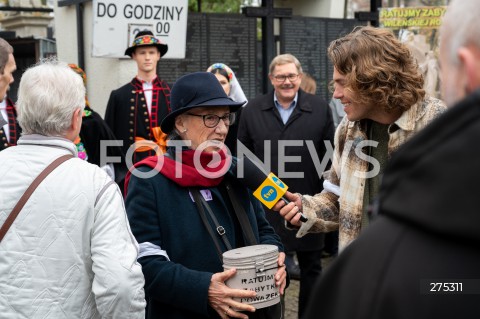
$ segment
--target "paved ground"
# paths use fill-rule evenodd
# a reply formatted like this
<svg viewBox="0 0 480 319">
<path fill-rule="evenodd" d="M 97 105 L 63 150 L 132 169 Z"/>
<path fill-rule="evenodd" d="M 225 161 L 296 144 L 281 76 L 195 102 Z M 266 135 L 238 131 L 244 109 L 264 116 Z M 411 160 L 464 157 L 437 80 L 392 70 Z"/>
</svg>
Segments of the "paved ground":
<svg viewBox="0 0 480 319">
<path fill-rule="evenodd" d="M 297 308 L 298 310 L 298 301 L 299 285 L 299 281 L 295 280 L 291 280 L 289 288 L 286 290 L 285 299 L 285 319 L 298 319 Z M 334 258 L 322 258 L 322 265 L 324 271 L 328 265 Z"/>
<path fill-rule="evenodd" d="M 298 304 L 299 282 L 298 280 L 291 280 L 289 288 L 286 290 L 285 299 L 285 319 L 296 319 L 298 318 L 297 314 Z"/>
</svg>

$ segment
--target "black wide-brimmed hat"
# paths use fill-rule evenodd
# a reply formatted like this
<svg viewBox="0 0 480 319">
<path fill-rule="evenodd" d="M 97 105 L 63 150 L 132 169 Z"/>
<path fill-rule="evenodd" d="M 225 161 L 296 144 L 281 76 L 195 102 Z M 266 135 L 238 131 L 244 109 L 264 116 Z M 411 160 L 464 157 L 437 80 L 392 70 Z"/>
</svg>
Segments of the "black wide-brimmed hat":
<svg viewBox="0 0 480 319">
<path fill-rule="evenodd" d="M 215 75 L 209 72 L 198 72 L 185 75 L 178 79 L 172 88 L 170 98 L 172 111 L 165 117 L 161 123 L 161 129 L 164 133 L 168 133 L 173 130 L 176 117 L 181 114 L 192 109 L 200 107 L 229 107 L 231 112 L 237 111 L 245 102 L 236 102 L 229 98 L 220 84 Z"/>
<path fill-rule="evenodd" d="M 166 53 L 168 50 L 168 45 L 166 44 L 161 43 L 159 39 L 155 37 L 151 31 L 142 31 L 138 32 L 132 44 L 129 48 L 126 49 L 125 54 L 131 57 L 134 51 L 137 47 L 146 46 L 156 46 L 160 52 L 160 56 L 163 57 Z"/>
</svg>

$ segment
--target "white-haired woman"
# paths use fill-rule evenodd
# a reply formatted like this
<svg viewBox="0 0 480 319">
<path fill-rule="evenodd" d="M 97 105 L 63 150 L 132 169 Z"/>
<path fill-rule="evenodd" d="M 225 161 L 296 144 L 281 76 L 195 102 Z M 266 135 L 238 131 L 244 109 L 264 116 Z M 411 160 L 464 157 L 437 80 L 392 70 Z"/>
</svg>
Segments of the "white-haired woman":
<svg viewBox="0 0 480 319">
<path fill-rule="evenodd" d="M 83 318 L 143 318 L 145 305 L 141 266 L 136 262 L 137 245 L 129 228 L 120 191 L 114 182 L 99 167 L 77 158 L 77 149 L 73 142 L 79 134 L 85 102 L 85 88 L 81 78 L 66 64 L 51 61 L 29 68 L 23 75 L 19 85 L 17 108 L 18 117 L 23 133 L 16 146 L 0 152 L 0 190 L 0 211 L 9 214 L 34 179 L 48 166 L 57 159 L 69 157 L 49 174 L 36 188 L 13 222 L 0 243 L 0 312 L 4 318 Z M 5 219 L 0 216 L 0 223 L 4 226 Z"/>
</svg>

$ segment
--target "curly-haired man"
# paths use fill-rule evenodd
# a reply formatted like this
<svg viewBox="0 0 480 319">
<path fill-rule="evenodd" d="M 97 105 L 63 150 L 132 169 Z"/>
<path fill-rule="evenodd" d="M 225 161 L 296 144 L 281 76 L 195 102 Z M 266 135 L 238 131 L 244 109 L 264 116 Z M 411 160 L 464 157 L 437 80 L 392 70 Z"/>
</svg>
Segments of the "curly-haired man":
<svg viewBox="0 0 480 319">
<path fill-rule="evenodd" d="M 406 46 L 399 42 L 391 31 L 372 27 L 359 27 L 349 34 L 332 42 L 328 49 L 328 54 L 334 66 L 333 83 L 334 91 L 333 96 L 343 104 L 346 115 L 336 130 L 335 139 L 335 149 L 330 170 L 324 173 L 324 189 L 321 193 L 311 196 L 287 193 L 286 197 L 293 202 L 287 205 L 281 201 L 274 207 L 287 221 L 296 226 L 301 226 L 296 237 L 300 237 L 310 232 L 326 232 L 339 229 L 339 247 L 340 251 L 353 241 L 369 223 L 369 207 L 376 197 L 383 170 L 392 153 L 401 145 L 429 123 L 433 119 L 445 110 L 444 102 L 424 94 L 423 86 L 424 80 L 412 55 Z M 303 224 L 299 220 L 298 210 L 302 210 L 309 220 Z"/>
</svg>

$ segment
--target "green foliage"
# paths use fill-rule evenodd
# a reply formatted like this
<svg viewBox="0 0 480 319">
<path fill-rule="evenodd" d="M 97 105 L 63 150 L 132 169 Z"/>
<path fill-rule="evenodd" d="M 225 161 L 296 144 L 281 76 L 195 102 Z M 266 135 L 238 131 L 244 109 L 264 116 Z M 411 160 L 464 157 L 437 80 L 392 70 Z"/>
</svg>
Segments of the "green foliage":
<svg viewBox="0 0 480 319">
<path fill-rule="evenodd" d="M 194 12 L 199 12 L 198 7 L 199 1 L 201 4 L 201 11 L 205 13 L 241 13 L 241 4 L 244 2 L 241 0 L 200 0 L 202 1 L 194 0 L 189 0 L 189 11 Z"/>
</svg>

